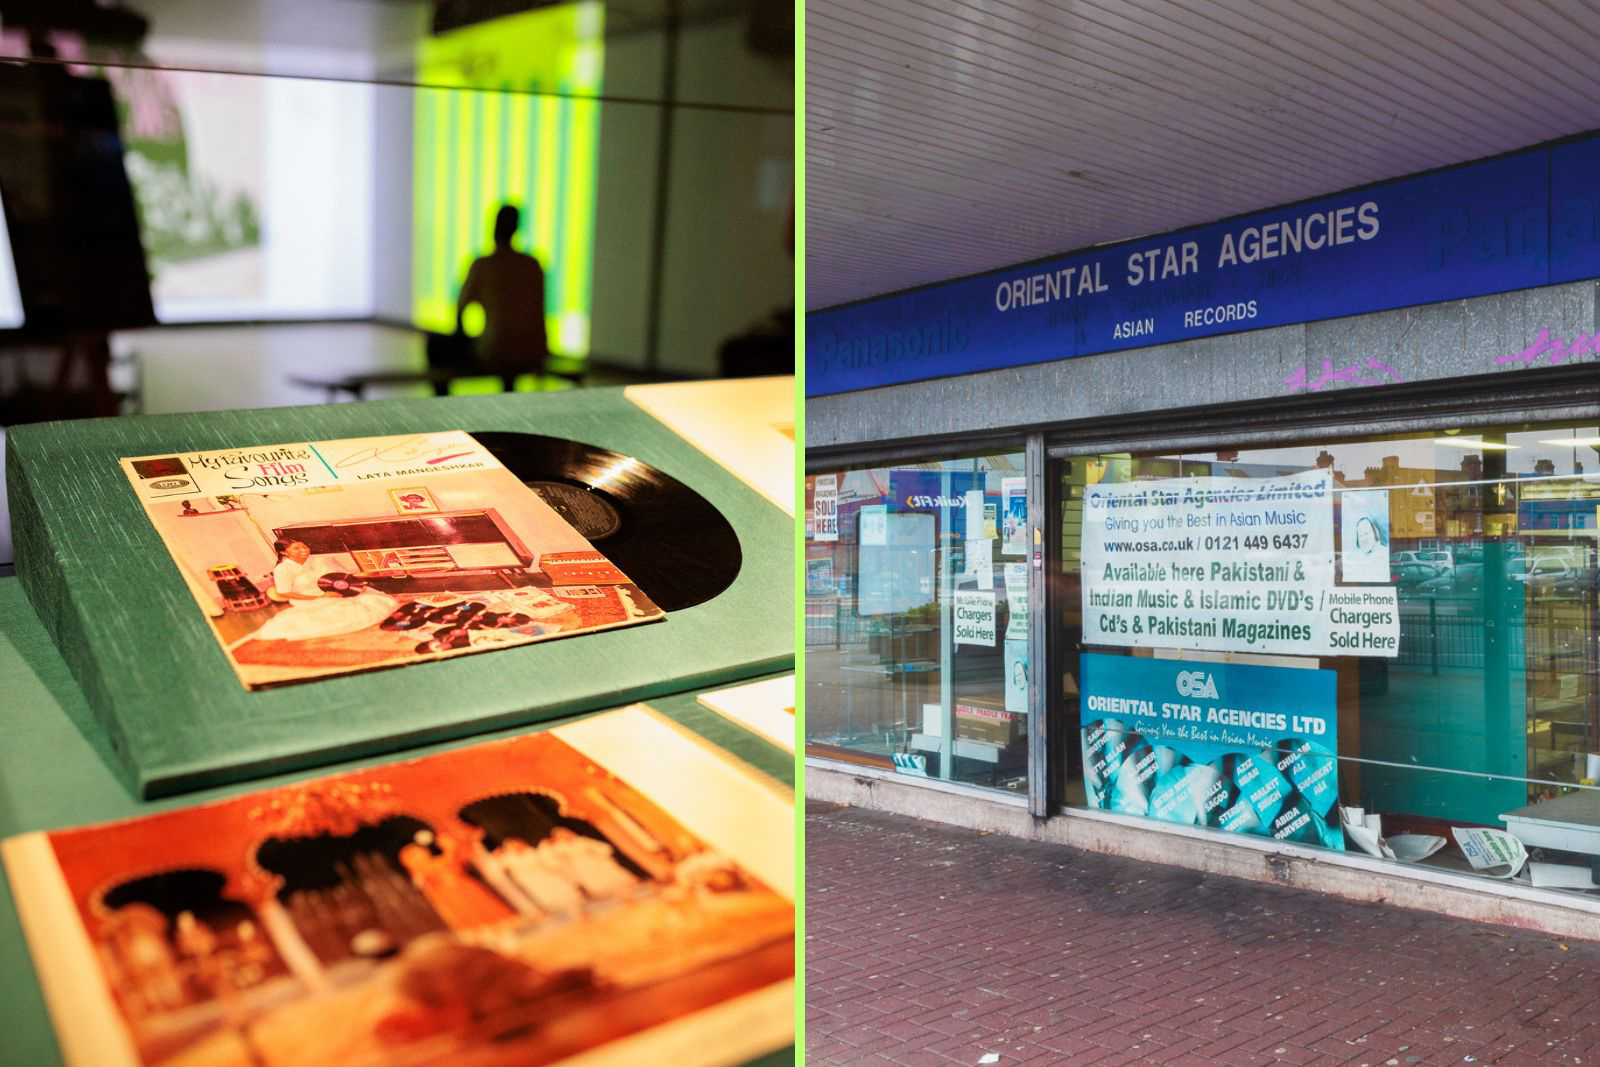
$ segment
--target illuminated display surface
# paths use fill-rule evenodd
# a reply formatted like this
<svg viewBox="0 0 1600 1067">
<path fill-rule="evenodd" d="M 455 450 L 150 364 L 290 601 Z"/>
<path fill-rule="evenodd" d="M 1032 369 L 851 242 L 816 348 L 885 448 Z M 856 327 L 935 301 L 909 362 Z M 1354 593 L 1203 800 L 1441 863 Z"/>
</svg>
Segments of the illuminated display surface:
<svg viewBox="0 0 1600 1067">
<path fill-rule="evenodd" d="M 492 216 L 500 204 L 513 203 L 523 211 L 516 247 L 538 257 L 546 272 L 546 316 L 551 349 L 570 356 L 588 352 L 600 109 L 598 100 L 574 98 L 599 94 L 602 85 L 604 8 L 600 2 L 584 2 L 496 19 L 424 40 L 419 54 L 419 81 L 431 87 L 416 93 L 415 126 L 413 317 L 418 326 L 443 333 L 454 330 L 456 297 L 472 259 L 489 251 Z M 465 87 L 501 84 L 503 93 Z"/>
</svg>

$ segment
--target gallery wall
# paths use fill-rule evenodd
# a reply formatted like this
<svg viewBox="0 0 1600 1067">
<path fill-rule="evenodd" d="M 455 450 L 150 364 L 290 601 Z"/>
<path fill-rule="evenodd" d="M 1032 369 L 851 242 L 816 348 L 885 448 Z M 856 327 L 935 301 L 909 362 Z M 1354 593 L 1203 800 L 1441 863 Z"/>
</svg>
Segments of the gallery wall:
<svg viewBox="0 0 1600 1067">
<path fill-rule="evenodd" d="M 673 39 L 659 22 L 607 28 L 603 2 L 586 1 L 528 12 L 430 37 L 417 25 L 410 84 L 373 84 L 347 62 L 330 78 L 261 75 L 263 69 L 303 71 L 327 64 L 309 48 L 205 45 L 211 71 L 82 65 L 77 69 L 109 78 L 119 103 L 128 173 L 141 209 L 157 319 L 164 324 L 354 319 L 451 330 L 456 294 L 472 257 L 489 251 L 493 210 L 504 201 L 524 208 L 519 244 L 546 266 L 550 340 L 557 351 L 670 375 L 713 375 L 721 342 L 792 304 L 792 255 L 785 238 L 792 208 L 792 67 L 785 57 L 757 54 L 738 11 L 683 24 Z M 159 63 L 193 63 L 195 41 L 155 34 L 144 44 L 144 57 Z M 0 256 L 0 328 L 22 324 L 9 255 Z M 395 58 L 390 47 L 370 57 L 369 79 Z"/>
</svg>

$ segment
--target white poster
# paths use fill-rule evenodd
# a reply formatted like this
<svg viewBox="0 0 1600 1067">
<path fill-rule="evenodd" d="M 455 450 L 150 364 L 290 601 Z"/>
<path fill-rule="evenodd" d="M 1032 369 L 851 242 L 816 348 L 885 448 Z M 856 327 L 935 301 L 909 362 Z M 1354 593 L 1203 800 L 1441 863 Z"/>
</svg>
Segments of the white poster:
<svg viewBox="0 0 1600 1067">
<path fill-rule="evenodd" d="M 992 540 L 969 540 L 966 544 L 966 558 L 968 571 L 975 577 L 977 588 L 981 590 L 993 589 L 994 584 Z"/>
<path fill-rule="evenodd" d="M 1003 526 L 1002 543 L 1002 554 L 1010 556 L 1026 555 L 1027 517 L 1026 478 L 1020 477 L 1002 479 Z"/>
<path fill-rule="evenodd" d="M 819 542 L 836 542 L 838 538 L 837 499 L 837 474 L 817 475 L 814 484 L 813 515 L 813 540 Z"/>
<path fill-rule="evenodd" d="M 965 491 L 963 508 L 965 533 L 964 539 L 970 542 L 979 540 L 992 535 L 984 533 L 984 492 L 981 488 Z"/>
<path fill-rule="evenodd" d="M 1390 531 L 1388 492 L 1384 490 L 1348 491 L 1341 494 L 1340 513 L 1342 579 L 1347 582 L 1364 582 L 1387 583 L 1391 580 L 1389 543 Z"/>
<path fill-rule="evenodd" d="M 1007 711 L 1023 713 L 1028 712 L 1028 678 L 1027 641 L 1007 639 L 1004 643 L 1005 649 L 1005 707 Z"/>
<path fill-rule="evenodd" d="M 1083 527 L 1083 639 L 1085 644 L 1314 655 L 1397 656 L 1400 635 L 1394 588 L 1339 588 L 1334 585 L 1331 471 L 1315 470 L 1271 479 L 1184 478 L 1089 486 L 1085 491 Z"/>
<path fill-rule="evenodd" d="M 1489 828 L 1469 827 L 1452 827 L 1451 832 L 1461 850 L 1474 869 L 1495 878 L 1508 879 L 1516 876 L 1528 858 L 1526 848 L 1519 839 L 1507 832 Z"/>
<path fill-rule="evenodd" d="M 960 591 L 953 594 L 954 631 L 954 643 L 992 647 L 996 644 L 995 597 L 993 592 Z"/>
</svg>

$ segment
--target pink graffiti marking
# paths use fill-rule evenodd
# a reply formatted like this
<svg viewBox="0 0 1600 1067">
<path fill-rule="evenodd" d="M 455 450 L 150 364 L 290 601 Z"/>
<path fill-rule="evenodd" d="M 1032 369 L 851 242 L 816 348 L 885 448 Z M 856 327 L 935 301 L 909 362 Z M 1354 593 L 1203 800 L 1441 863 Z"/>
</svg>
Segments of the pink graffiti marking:
<svg viewBox="0 0 1600 1067">
<path fill-rule="evenodd" d="M 1537 362 L 1541 356 L 1547 356 L 1550 365 L 1557 365 L 1569 359 L 1580 359 L 1587 354 L 1600 350 L 1600 335 L 1580 334 L 1570 342 L 1551 337 L 1550 331 L 1547 327 L 1542 329 L 1535 341 L 1519 352 L 1503 354 L 1496 357 L 1495 361 L 1497 365 L 1520 363 L 1527 366 Z"/>
<path fill-rule="evenodd" d="M 1370 386 L 1402 382 L 1406 380 L 1393 368 L 1369 356 L 1365 361 L 1357 359 L 1348 366 L 1335 370 L 1330 359 L 1324 358 L 1320 377 L 1307 381 L 1307 371 L 1302 367 L 1283 380 L 1288 392 L 1295 393 L 1303 390 L 1317 392 L 1335 383 L 1362 386 Z M 1380 372 L 1388 378 L 1372 376 L 1374 372 Z"/>
</svg>

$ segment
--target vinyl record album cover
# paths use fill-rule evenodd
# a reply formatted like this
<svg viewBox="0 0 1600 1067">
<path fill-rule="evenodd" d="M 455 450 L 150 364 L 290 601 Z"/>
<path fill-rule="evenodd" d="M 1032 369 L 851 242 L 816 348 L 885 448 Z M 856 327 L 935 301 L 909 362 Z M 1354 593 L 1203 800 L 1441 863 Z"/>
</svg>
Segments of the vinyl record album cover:
<svg viewBox="0 0 1600 1067">
<path fill-rule="evenodd" d="M 401 749 L 416 744 L 785 672 L 794 668 L 793 519 L 611 387 L 560 392 L 428 398 L 30 424 L 6 433 L 7 480 L 17 547 L 16 568 L 28 605 L 64 662 L 113 764 L 134 794 L 148 798 Z M 461 511 L 490 510 L 464 554 L 430 539 L 403 548 L 441 548 L 462 569 L 494 570 L 503 526 L 529 556 L 592 549 L 620 570 L 666 618 L 466 655 L 506 631 L 451 622 L 450 603 L 421 603 L 390 632 L 377 627 L 365 635 L 400 649 L 399 669 L 342 668 L 309 682 L 272 678 L 248 689 L 224 647 L 249 633 L 219 634 L 244 616 L 223 607 L 223 583 L 248 613 L 251 588 L 209 568 L 243 562 L 217 553 L 227 542 L 199 532 L 241 522 L 236 498 L 273 487 L 197 487 L 186 460 L 193 454 L 250 452 L 270 442 L 319 442 L 459 432 L 486 446 L 491 435 L 548 445 L 525 472 L 517 447 L 494 453 L 507 489 L 465 502 L 440 488 L 459 460 L 400 465 L 398 477 L 365 480 L 361 508 L 331 518 L 434 523 Z M 314 577 L 317 590 L 348 602 L 369 588 L 400 601 L 456 595 L 467 610 L 508 614 L 482 600 L 483 588 L 436 588 L 438 575 L 368 575 L 351 552 Z M 323 517 L 291 512 L 248 531 L 256 562 L 240 569 L 262 597 L 277 565 L 274 530 Z M 517 588 L 556 598 L 553 586 L 617 591 L 582 575 L 591 563 L 558 556 L 532 564 L 562 577 Z M 184 471 L 147 468 L 172 515 L 153 522 L 124 457 L 185 462 Z M 507 502 L 524 499 L 548 520 L 547 507 L 582 537 L 567 546 L 545 544 Z M 466 630 L 467 649 L 429 656 L 414 651 L 447 627 Z M 200 544 L 190 565 L 179 564 L 163 535 L 192 528 Z M 352 497 L 303 487 L 284 499 L 316 503 Z M 304 609 L 273 604 L 272 618 Z"/>
<path fill-rule="evenodd" d="M 542 732 L 380 765 L 116 823 L 9 838 L 0 849 L 63 1053 L 69 1067 L 367 1067 L 448 1063 L 453 1067 L 568 1064 L 735 1064 L 793 1042 L 793 793 L 638 705 Z"/>
<path fill-rule="evenodd" d="M 494 649 L 656 620 L 664 613 L 633 580 L 475 439 L 463 432 L 438 432 L 124 458 L 123 468 L 244 686 L 251 688 Z"/>
</svg>

